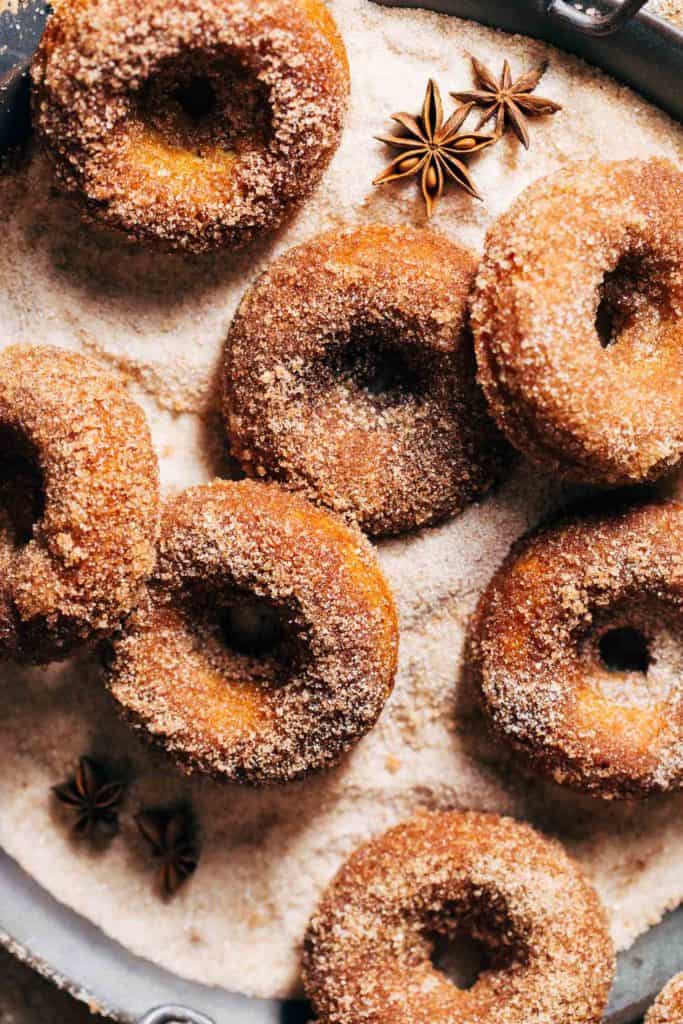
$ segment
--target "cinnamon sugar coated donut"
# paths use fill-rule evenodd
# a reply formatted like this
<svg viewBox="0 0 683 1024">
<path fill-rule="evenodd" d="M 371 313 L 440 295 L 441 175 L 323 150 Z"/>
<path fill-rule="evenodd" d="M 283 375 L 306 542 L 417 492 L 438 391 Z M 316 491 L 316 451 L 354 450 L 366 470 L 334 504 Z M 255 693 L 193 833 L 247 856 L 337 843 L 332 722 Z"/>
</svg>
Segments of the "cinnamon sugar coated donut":
<svg viewBox="0 0 683 1024">
<path fill-rule="evenodd" d="M 349 79 L 345 47 L 323 0 L 145 0 L 141 7 L 122 0 L 61 0 L 50 20 L 33 67 L 34 122 L 63 188 L 80 202 L 88 214 L 136 239 L 167 248 L 202 252 L 224 246 L 237 246 L 278 225 L 289 210 L 311 193 L 339 141 L 348 97 Z"/>
<path fill-rule="evenodd" d="M 491 814 L 450 812 L 422 815 L 393 829 L 357 850 L 330 885 L 309 927 L 304 949 L 304 983 L 321 1024 L 452 1024 L 456 1021 L 492 1024 L 599 1024 L 614 972 L 614 959 L 605 913 L 582 872 L 557 843 L 543 837 L 528 826 Z M 440 936 L 452 941 L 468 936 L 484 945 L 488 959 L 473 988 L 460 990 L 431 964 L 435 937 Z"/>
<path fill-rule="evenodd" d="M 646 1017 L 645 1024 L 683 1024 L 683 972 L 673 978 L 662 991 Z"/>
<path fill-rule="evenodd" d="M 371 534 L 397 533 L 457 513 L 487 489 L 499 473 L 507 448 L 490 418 L 476 383 L 471 339 L 467 327 L 467 298 L 476 267 L 471 253 L 429 231 L 376 225 L 322 235 L 287 253 L 268 269 L 245 296 L 227 338 L 224 374 L 224 416 L 233 454 L 250 476 L 272 478 L 349 518 Z"/>
<path fill-rule="evenodd" d="M 605 485 L 619 485 L 654 479 L 679 465 L 683 454 L 683 174 L 666 160 L 571 164 L 528 189 L 490 231 L 471 309 L 480 379 L 495 417 L 510 441 L 542 467 L 573 479 Z"/>
<path fill-rule="evenodd" d="M 129 718 L 185 766 L 237 781 L 258 784 L 288 781 L 331 765 L 374 725 L 392 688 L 396 669 L 398 632 L 393 600 L 368 542 L 336 519 L 276 487 L 248 481 L 214 483 L 190 489 L 168 503 L 163 514 L 158 563 L 144 602 L 127 622 L 115 645 L 108 684 Z"/>
<path fill-rule="evenodd" d="M 51 347 L 15 345 L 0 352 L 0 656 L 38 663 L 67 656 L 79 643 L 112 631 L 137 600 L 143 582 L 153 565 L 158 521 L 158 467 L 144 415 L 117 380 L 82 355 Z"/>
<path fill-rule="evenodd" d="M 628 509 L 610 516 L 573 521 L 540 531 L 516 545 L 482 597 L 475 618 L 472 637 L 472 666 L 493 726 L 540 771 L 561 782 L 602 797 L 636 797 L 680 788 L 683 784 L 683 504 L 672 502 Z"/>
</svg>

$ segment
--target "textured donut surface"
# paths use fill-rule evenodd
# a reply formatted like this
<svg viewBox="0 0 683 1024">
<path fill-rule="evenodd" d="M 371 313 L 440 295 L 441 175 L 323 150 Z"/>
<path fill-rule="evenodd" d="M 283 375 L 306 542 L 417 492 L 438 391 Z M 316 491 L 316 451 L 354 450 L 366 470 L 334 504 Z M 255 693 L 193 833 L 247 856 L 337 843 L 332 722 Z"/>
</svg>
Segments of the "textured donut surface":
<svg viewBox="0 0 683 1024">
<path fill-rule="evenodd" d="M 645 1024 L 683 1024 L 683 972 L 671 979 L 662 991 L 646 1016 Z"/>
<path fill-rule="evenodd" d="M 214 483 L 190 489 L 168 502 L 163 514 L 158 563 L 144 600 L 115 641 L 109 684 L 128 717 L 186 767 L 253 784 L 285 782 L 330 765 L 374 725 L 393 686 L 397 655 L 397 623 L 393 601 L 368 541 L 336 519 L 275 486 L 248 481 Z M 257 598 L 278 612 L 284 631 L 272 649 L 258 656 L 226 642 L 221 623 L 237 608 Z"/>
<path fill-rule="evenodd" d="M 453 812 L 422 815 L 393 829 L 355 852 L 329 887 L 309 926 L 304 949 L 304 983 L 320 1024 L 449 1024 L 464 1021 L 480 1024 L 596 1024 L 602 1019 L 614 970 L 614 959 L 604 911 L 582 872 L 557 843 L 543 837 L 528 826 L 495 815 Z M 460 990 L 431 964 L 435 934 L 456 942 L 463 934 L 481 942 L 488 953 L 488 963 L 470 990 Z"/>
<path fill-rule="evenodd" d="M 243 243 L 278 224 L 290 208 L 308 195 L 319 179 L 340 138 L 348 94 L 348 66 L 344 46 L 323 0 L 144 0 L 142 7 L 120 0 L 61 0 L 47 28 L 33 66 L 34 123 L 54 166 L 60 185 L 83 205 L 86 212 L 134 238 L 165 248 L 199 252 Z"/>
<path fill-rule="evenodd" d="M 376 225 L 322 235 L 285 254 L 260 278 L 244 298 L 227 339 L 224 375 L 224 414 L 233 454 L 250 476 L 272 478 L 347 517 L 372 534 L 397 533 L 459 511 L 487 489 L 499 473 L 507 448 L 490 418 L 476 382 L 471 338 L 467 326 L 467 297 L 474 277 L 475 261 L 469 252 L 430 231 Z"/>
<path fill-rule="evenodd" d="M 635 797 L 682 787 L 683 775 L 683 504 L 671 502 L 628 509 L 611 515 L 571 521 L 541 531 L 517 544 L 482 596 L 473 624 L 472 669 L 495 729 L 506 738 L 540 770 L 558 781 L 603 797 Z M 608 666 L 600 650 L 609 638 L 633 636 L 642 638 L 646 664 Z M 644 700 L 636 695 L 645 686 Z"/>
<path fill-rule="evenodd" d="M 142 584 L 154 564 L 158 517 L 158 468 L 145 416 L 116 379 L 79 354 L 45 346 L 16 345 L 0 353 L 0 641 L 0 656 L 40 662 L 63 657 L 84 641 L 112 631 L 137 600 Z"/>
<path fill-rule="evenodd" d="M 532 185 L 491 229 L 472 304 L 472 317 L 480 379 L 496 420 L 513 444 L 546 469 L 579 481 L 608 485 L 626 484 L 653 479 L 680 464 L 683 452 L 683 174 L 666 160 L 576 164 Z"/>
</svg>

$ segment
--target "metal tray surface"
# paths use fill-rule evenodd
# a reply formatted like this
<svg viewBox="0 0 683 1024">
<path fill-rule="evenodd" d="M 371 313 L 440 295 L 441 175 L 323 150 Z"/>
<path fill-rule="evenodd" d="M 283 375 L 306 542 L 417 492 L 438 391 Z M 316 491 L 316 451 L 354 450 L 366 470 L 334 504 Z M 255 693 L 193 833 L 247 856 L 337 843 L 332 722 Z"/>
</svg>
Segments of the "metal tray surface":
<svg viewBox="0 0 683 1024">
<path fill-rule="evenodd" d="M 57 901 L 0 849 L 0 943 L 77 998 L 118 1021 L 155 1024 L 305 1024 L 309 1017 L 306 1005 L 296 1001 L 256 1000 L 185 980 L 129 952 L 81 916 Z M 507 30 L 541 38 L 598 65 L 683 120 L 683 33 L 660 19 L 638 11 L 644 0 L 601 0 L 602 18 L 570 6 L 565 0 L 379 0 L 389 6 L 420 6 L 472 19 Z M 630 1024 L 637 1021 L 667 980 L 683 968 L 683 906 L 639 939 L 631 949 L 619 957 L 618 971 L 605 1024 Z M 25 137 L 30 132 L 26 72 L 49 10 L 45 0 L 26 0 L 18 14 L 0 13 L 0 152 Z M 153 927 L 153 922 L 141 922 L 141 927 Z"/>
</svg>

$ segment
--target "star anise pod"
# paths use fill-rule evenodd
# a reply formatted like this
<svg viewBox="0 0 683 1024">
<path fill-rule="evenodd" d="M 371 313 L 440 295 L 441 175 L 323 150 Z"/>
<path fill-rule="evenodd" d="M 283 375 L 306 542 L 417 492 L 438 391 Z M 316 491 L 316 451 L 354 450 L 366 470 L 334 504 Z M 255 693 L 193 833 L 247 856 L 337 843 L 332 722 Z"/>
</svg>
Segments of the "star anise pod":
<svg viewBox="0 0 683 1024">
<path fill-rule="evenodd" d="M 529 149 L 529 137 L 526 118 L 556 113 L 563 108 L 554 101 L 532 95 L 547 68 L 547 61 L 513 81 L 509 62 L 505 60 L 499 82 L 486 66 L 476 59 L 471 58 L 479 89 L 472 91 L 453 92 L 451 97 L 464 103 L 468 112 L 473 104 L 484 109 L 476 128 L 480 128 L 492 117 L 496 116 L 496 134 L 501 137 L 510 126 L 525 147 Z"/>
<path fill-rule="evenodd" d="M 197 866 L 199 857 L 194 835 L 194 829 L 191 815 L 183 810 L 173 812 L 163 811 L 143 811 L 134 818 L 140 832 L 151 848 L 153 856 L 159 861 L 158 876 L 159 885 L 163 894 L 169 897 L 174 895 L 185 881 L 193 874 Z"/>
<path fill-rule="evenodd" d="M 125 782 L 108 779 L 102 766 L 88 757 L 81 757 L 73 779 L 52 788 L 58 800 L 72 808 L 75 814 L 73 829 L 78 835 L 90 836 L 97 831 L 107 835 L 112 835 L 118 830 L 118 813 L 125 790 Z"/>
<path fill-rule="evenodd" d="M 427 215 L 431 217 L 437 200 L 442 196 L 448 179 L 477 199 L 481 197 L 462 159 L 496 142 L 494 136 L 473 132 L 459 132 L 473 104 L 460 108 L 444 123 L 443 107 L 438 85 L 430 78 L 426 91 L 421 115 L 413 116 L 407 113 L 396 113 L 391 116 L 403 129 L 402 134 L 378 136 L 378 140 L 400 151 L 398 155 L 372 184 L 380 185 L 412 176 L 420 176 L 421 189 L 427 208 Z"/>
</svg>

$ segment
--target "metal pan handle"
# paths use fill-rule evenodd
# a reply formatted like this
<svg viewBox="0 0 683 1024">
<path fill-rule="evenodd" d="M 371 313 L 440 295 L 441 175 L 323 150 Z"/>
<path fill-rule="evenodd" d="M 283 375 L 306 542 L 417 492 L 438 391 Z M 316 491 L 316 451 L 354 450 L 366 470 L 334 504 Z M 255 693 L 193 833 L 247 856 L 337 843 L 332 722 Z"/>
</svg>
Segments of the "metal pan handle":
<svg viewBox="0 0 683 1024">
<path fill-rule="evenodd" d="M 214 1024 L 211 1020 L 204 1015 L 191 1010 L 185 1007 L 167 1005 L 169 1006 L 162 1006 L 152 1010 L 139 1021 L 139 1024 Z"/>
<path fill-rule="evenodd" d="M 584 33 L 595 36 L 607 36 L 615 33 L 631 20 L 645 4 L 648 0 L 623 0 L 615 10 L 608 14 L 598 14 L 588 13 L 576 7 L 568 0 L 544 0 L 546 13 Z"/>
</svg>

